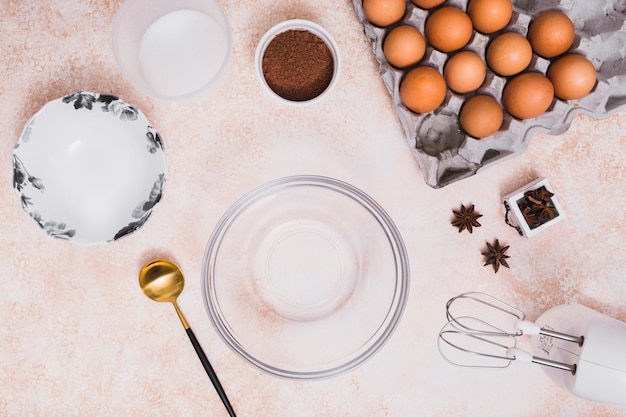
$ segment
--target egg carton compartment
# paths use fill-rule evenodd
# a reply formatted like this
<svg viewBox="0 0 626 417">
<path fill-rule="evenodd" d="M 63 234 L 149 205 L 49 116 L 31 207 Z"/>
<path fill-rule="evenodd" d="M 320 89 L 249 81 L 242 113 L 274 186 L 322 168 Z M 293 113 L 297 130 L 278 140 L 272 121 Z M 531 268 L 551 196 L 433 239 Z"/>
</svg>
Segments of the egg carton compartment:
<svg viewBox="0 0 626 417">
<path fill-rule="evenodd" d="M 574 42 L 568 52 L 586 56 L 596 68 L 597 82 L 592 92 L 580 99 L 567 101 L 555 98 L 548 111 L 533 119 L 519 120 L 504 111 L 504 121 L 499 131 L 487 138 L 476 139 L 463 133 L 458 121 L 459 110 L 464 101 L 472 95 L 482 93 L 489 94 L 501 104 L 502 91 L 509 78 L 499 76 L 488 69 L 485 83 L 475 92 L 460 96 L 449 89 L 443 104 L 433 112 L 421 114 L 414 113 L 402 104 L 399 89 L 403 76 L 415 66 L 400 70 L 387 63 L 382 48 L 386 34 L 401 23 L 415 26 L 423 34 L 426 19 L 431 11 L 419 8 L 409 0 L 404 18 L 396 24 L 383 28 L 371 24 L 365 16 L 361 0 L 353 0 L 353 5 L 366 37 L 370 41 L 385 86 L 389 93 L 411 148 L 429 186 L 439 188 L 473 175 L 498 163 L 521 154 L 525 151 L 534 132 L 541 131 L 556 135 L 566 132 L 578 112 L 600 120 L 626 106 L 626 2 L 622 0 L 521 0 L 513 1 L 513 15 L 507 27 L 493 34 L 485 35 L 475 31 L 468 44 L 460 50 L 472 50 L 485 60 L 485 51 L 489 41 L 502 32 L 513 31 L 525 36 L 532 20 L 544 11 L 558 10 L 566 14 L 573 22 L 576 33 Z M 455 53 L 443 53 L 427 45 L 425 56 L 416 66 L 427 65 L 438 69 L 441 73 L 448 58 Z M 534 54 L 527 71 L 537 71 L 545 74 L 551 62 Z M 468 0 L 450 0 L 438 7 L 453 6 L 465 11 Z"/>
</svg>

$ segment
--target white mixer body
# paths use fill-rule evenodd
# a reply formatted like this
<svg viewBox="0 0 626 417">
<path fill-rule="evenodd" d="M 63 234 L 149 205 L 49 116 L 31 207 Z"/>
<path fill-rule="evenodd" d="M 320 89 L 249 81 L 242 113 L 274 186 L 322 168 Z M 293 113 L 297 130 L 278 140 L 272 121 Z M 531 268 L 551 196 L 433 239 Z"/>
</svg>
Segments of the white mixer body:
<svg viewBox="0 0 626 417">
<path fill-rule="evenodd" d="M 573 303 L 552 308 L 539 317 L 535 323 L 541 327 L 577 336 L 584 335 L 584 341 L 582 345 L 542 335 L 532 337 L 532 345 L 533 355 L 571 364 L 576 364 L 577 368 L 575 374 L 565 371 L 548 367 L 541 367 L 555 383 L 579 397 L 596 402 L 626 407 L 626 324 L 582 305 Z"/>
</svg>

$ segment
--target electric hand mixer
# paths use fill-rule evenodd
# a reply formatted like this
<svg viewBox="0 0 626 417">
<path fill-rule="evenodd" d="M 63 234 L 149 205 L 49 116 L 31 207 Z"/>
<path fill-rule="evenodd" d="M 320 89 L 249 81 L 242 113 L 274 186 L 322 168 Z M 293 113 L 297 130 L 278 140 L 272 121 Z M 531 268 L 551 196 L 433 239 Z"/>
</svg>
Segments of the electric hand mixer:
<svg viewBox="0 0 626 417">
<path fill-rule="evenodd" d="M 446 305 L 446 315 L 448 322 L 439 333 L 438 345 L 441 355 L 451 363 L 462 366 L 500 368 L 507 367 L 514 360 L 545 365 L 543 369 L 554 382 L 578 397 L 597 402 L 626 407 L 626 324 L 608 316 L 576 303 L 558 306 L 546 311 L 533 323 L 525 320 L 525 313 L 485 293 L 471 292 L 462 294 L 449 300 Z M 524 335 L 530 335 L 532 354 L 517 347 L 518 339 Z M 489 321 L 477 317 L 484 312 Z M 469 315 L 455 313 L 464 310 L 470 311 Z"/>
</svg>

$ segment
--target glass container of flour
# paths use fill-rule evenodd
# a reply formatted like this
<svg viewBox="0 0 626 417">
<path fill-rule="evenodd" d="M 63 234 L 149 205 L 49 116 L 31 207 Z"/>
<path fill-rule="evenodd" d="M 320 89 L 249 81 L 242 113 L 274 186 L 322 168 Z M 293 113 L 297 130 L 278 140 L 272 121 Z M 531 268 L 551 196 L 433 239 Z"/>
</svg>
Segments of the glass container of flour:
<svg viewBox="0 0 626 417">
<path fill-rule="evenodd" d="M 126 0 L 121 6 L 116 16 L 113 28 L 113 49 L 118 64 L 125 77 L 141 92 L 154 97 L 167 100 L 175 100 L 188 98 L 216 87 L 229 65 L 232 48 L 232 34 L 224 12 L 218 3 L 212 0 Z"/>
</svg>

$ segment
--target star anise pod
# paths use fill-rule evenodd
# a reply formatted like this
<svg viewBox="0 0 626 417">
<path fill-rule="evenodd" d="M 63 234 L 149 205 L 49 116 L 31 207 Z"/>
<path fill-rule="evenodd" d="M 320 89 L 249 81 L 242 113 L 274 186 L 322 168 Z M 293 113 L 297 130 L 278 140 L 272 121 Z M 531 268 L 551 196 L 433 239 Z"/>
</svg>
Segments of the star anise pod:
<svg viewBox="0 0 626 417">
<path fill-rule="evenodd" d="M 528 200 L 536 204 L 543 204 L 547 202 L 551 199 L 554 194 L 549 191 L 543 187 L 533 190 L 525 191 L 524 195 Z"/>
<path fill-rule="evenodd" d="M 475 211 L 474 204 L 467 208 L 462 204 L 459 210 L 452 210 L 455 218 L 451 223 L 453 226 L 458 227 L 458 231 L 459 233 L 466 229 L 471 233 L 473 232 L 473 227 L 480 227 L 481 225 L 477 219 L 483 215 Z"/>
<path fill-rule="evenodd" d="M 553 219 L 555 216 L 555 207 L 547 203 L 542 203 L 540 204 L 534 204 L 533 206 L 533 210 L 537 215 L 539 218 L 547 221 Z"/>
<path fill-rule="evenodd" d="M 549 191 L 544 187 L 541 187 L 537 189 L 526 191 L 523 198 L 517 202 L 526 222 L 531 229 L 538 227 L 559 215 L 552 201 L 553 193 Z"/>
<path fill-rule="evenodd" d="M 537 217 L 535 213 L 530 206 L 526 206 L 522 211 L 522 214 L 526 222 L 529 226 L 531 228 L 535 228 L 541 225 L 540 221 Z"/>
<path fill-rule="evenodd" d="M 498 239 L 496 239 L 493 245 L 487 242 L 487 250 L 481 253 L 486 257 L 486 261 L 483 266 L 492 265 L 495 273 L 497 273 L 499 269 L 500 265 L 509 268 L 508 261 L 507 263 L 506 259 L 511 257 L 504 253 L 509 249 L 509 246 L 501 246 Z"/>
</svg>

